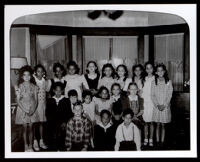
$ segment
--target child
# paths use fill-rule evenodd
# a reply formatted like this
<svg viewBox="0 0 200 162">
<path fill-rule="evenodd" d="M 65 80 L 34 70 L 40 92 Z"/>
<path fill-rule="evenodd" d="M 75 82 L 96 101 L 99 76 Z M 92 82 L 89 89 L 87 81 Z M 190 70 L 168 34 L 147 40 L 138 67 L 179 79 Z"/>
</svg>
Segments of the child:
<svg viewBox="0 0 200 162">
<path fill-rule="evenodd" d="M 69 151 L 87 151 L 90 143 L 91 135 L 92 124 L 91 123 L 87 118 L 83 116 L 83 108 L 81 102 L 76 102 L 73 109 L 74 117 L 71 118 L 67 124 L 66 129 L 66 135 L 65 142 L 66 150 Z"/>
<path fill-rule="evenodd" d="M 65 128 L 68 121 L 73 115 L 73 114 L 69 105 L 68 99 L 63 95 L 64 87 L 63 83 L 59 82 L 56 82 L 53 87 L 53 90 L 55 94 L 53 97 L 48 99 L 47 102 L 47 107 L 46 112 L 47 120 L 49 125 L 50 131 L 50 147 L 54 150 L 61 150 L 61 151 L 65 149 L 64 140 L 65 142 Z"/>
<path fill-rule="evenodd" d="M 100 76 L 98 69 L 98 67 L 95 61 L 89 61 L 87 65 L 87 71 L 86 69 L 87 74 L 84 75 L 89 87 L 89 88 L 93 95 L 95 95 L 97 93 L 97 89 Z"/>
<path fill-rule="evenodd" d="M 151 97 L 151 85 L 155 78 L 154 73 L 154 65 L 150 62 L 146 62 L 144 68 L 145 66 L 145 72 L 146 70 L 144 85 L 142 95 L 143 100 L 144 98 L 144 109 L 143 118 L 145 122 L 144 129 L 144 145 L 145 147 L 148 143 L 150 145 L 148 146 L 153 146 L 153 141 L 154 127 L 152 118 L 153 110 L 154 105 L 152 100 Z M 149 140 L 147 139 L 149 138 Z M 148 136 L 149 134 L 149 137 Z"/>
<path fill-rule="evenodd" d="M 121 64 L 119 65 L 118 65 L 116 69 L 117 75 L 116 80 L 115 78 L 115 82 L 120 84 L 120 87 L 123 91 L 125 84 L 126 82 L 126 84 L 131 82 L 132 81 L 131 78 L 128 78 L 128 70 L 126 66 L 122 64 Z"/>
<path fill-rule="evenodd" d="M 152 119 L 155 123 L 156 121 L 156 140 L 157 144 L 163 146 L 163 145 L 165 141 L 165 124 L 171 122 L 171 117 L 170 102 L 172 95 L 173 89 L 171 81 L 169 80 L 167 70 L 165 65 L 163 64 L 158 64 L 155 69 L 156 69 L 155 81 L 152 82 L 151 90 L 151 94 L 152 100 L 154 104 L 153 115 Z M 160 135 L 161 137 L 161 144 L 160 141 Z M 161 133 L 160 130 L 160 126 L 161 128 Z"/>
<path fill-rule="evenodd" d="M 27 65 L 28 66 L 23 66 L 20 70 L 19 80 L 18 84 L 18 88 L 16 92 L 18 108 L 17 109 L 15 123 L 18 124 L 23 125 L 23 135 L 25 148 L 25 152 L 33 152 L 33 147 L 32 149 L 33 143 L 33 123 L 38 122 L 39 118 L 36 110 L 38 101 L 38 88 L 35 84 L 35 80 L 33 76 L 33 71 L 31 67 Z M 28 132 L 28 127 L 30 128 Z M 29 145 L 28 142 L 28 138 L 29 140 Z"/>
<path fill-rule="evenodd" d="M 53 66 L 53 70 L 55 77 L 53 79 L 49 80 L 49 81 L 48 85 L 49 84 L 48 88 L 49 90 L 49 94 L 48 98 L 51 97 L 53 97 L 55 95 L 53 91 L 53 87 L 54 83 L 58 82 L 62 82 L 64 85 L 65 87 L 67 82 L 64 80 L 64 77 L 66 73 L 64 66 L 62 65 L 58 62 L 56 64 L 55 62 Z M 63 93 L 64 95 L 64 92 Z"/>
<path fill-rule="evenodd" d="M 143 66 L 140 64 L 133 66 L 132 69 L 133 75 L 132 80 L 131 82 L 136 83 L 138 88 L 139 89 L 138 94 L 141 95 L 143 86 L 144 84 L 144 76 L 143 78 L 144 73 Z M 128 83 L 128 80 L 127 83 L 125 85 L 124 90 L 127 91 L 128 87 L 128 86 L 130 82 L 130 79 Z"/>
<path fill-rule="evenodd" d="M 41 147 L 43 149 L 47 149 L 47 147 L 44 143 L 43 138 L 43 123 L 46 122 L 46 117 L 45 113 L 46 109 L 46 95 L 47 83 L 45 79 L 46 71 L 44 67 L 40 64 L 39 64 L 34 67 L 35 74 L 32 76 L 34 76 L 36 83 L 36 84 L 39 88 L 38 97 L 38 103 L 37 108 L 36 110 L 39 116 L 39 124 L 38 122 L 39 128 L 39 132 L 40 138 L 39 145 L 38 147 L 38 143 L 36 139 L 36 136 L 33 137 L 35 138 L 34 141 L 33 146 L 34 150 L 39 151 L 39 147 Z"/>
<path fill-rule="evenodd" d="M 112 64 L 107 63 L 107 64 L 104 65 L 102 69 L 102 75 L 100 80 L 99 81 L 98 88 L 100 88 L 101 86 L 105 86 L 110 92 L 111 87 L 115 80 L 114 79 L 115 75 L 115 71 L 112 65 Z"/>
<path fill-rule="evenodd" d="M 111 100 L 113 104 L 112 109 L 116 109 L 118 108 L 123 109 L 120 111 L 122 111 L 126 108 L 130 107 L 128 99 L 126 94 L 124 93 L 120 93 L 123 91 L 119 88 L 121 87 L 119 83 L 114 83 L 111 87 L 111 91 L 112 97 L 111 95 Z M 117 105 L 117 107 L 114 106 Z M 121 107 L 118 106 L 121 105 Z M 113 116 L 113 113 L 112 114 Z"/>
<path fill-rule="evenodd" d="M 83 91 L 82 95 L 84 103 L 83 101 L 83 109 L 84 113 L 89 120 L 94 124 L 95 124 L 95 104 L 93 100 L 92 102 L 92 92 L 88 90 L 84 90 L 86 91 Z"/>
<path fill-rule="evenodd" d="M 69 61 L 71 62 L 68 62 L 67 67 L 68 73 L 64 78 L 64 79 L 67 83 L 67 84 L 65 88 L 65 96 L 68 97 L 68 94 L 69 90 L 74 89 L 77 91 L 78 95 L 78 99 L 81 100 L 82 100 L 82 95 L 81 97 L 83 87 L 81 86 L 83 85 L 85 89 L 89 89 L 89 88 L 84 76 L 82 74 L 82 76 L 78 74 L 79 72 L 79 68 L 77 64 L 73 61 Z"/>
<path fill-rule="evenodd" d="M 142 116 L 144 112 L 144 108 L 143 105 L 144 103 L 143 98 L 141 98 L 138 94 L 137 96 L 138 88 L 136 83 L 130 83 L 128 87 L 128 99 L 129 107 L 126 108 L 130 108 L 133 112 L 134 113 L 133 122 L 141 129 L 143 125 L 143 120 Z"/>
<path fill-rule="evenodd" d="M 99 90 L 97 99 L 95 96 L 94 100 L 95 104 L 95 108 L 96 122 L 99 123 L 100 121 L 100 115 L 101 111 L 105 109 L 111 112 L 112 106 L 112 100 L 111 102 L 110 97 L 108 89 L 106 87 L 102 86 Z"/>
<path fill-rule="evenodd" d="M 116 138 L 115 151 L 126 151 L 137 150 L 141 150 L 141 138 L 139 129 L 137 127 L 132 121 L 134 115 L 131 109 L 125 109 L 123 113 L 123 118 L 124 122 L 118 126 L 116 133 Z"/>
<path fill-rule="evenodd" d="M 111 120 L 113 125 L 115 127 L 115 131 L 119 125 L 123 122 L 122 115 L 122 106 L 121 102 L 115 102 L 114 104 L 113 102 L 112 112 L 112 116 Z"/>
<path fill-rule="evenodd" d="M 97 125 L 95 125 L 94 130 L 94 143 L 95 151 L 114 151 L 115 139 L 115 134 L 116 130 L 112 124 L 111 123 L 111 113 L 107 110 L 102 110 L 100 114 L 101 120 L 101 122 Z"/>
</svg>

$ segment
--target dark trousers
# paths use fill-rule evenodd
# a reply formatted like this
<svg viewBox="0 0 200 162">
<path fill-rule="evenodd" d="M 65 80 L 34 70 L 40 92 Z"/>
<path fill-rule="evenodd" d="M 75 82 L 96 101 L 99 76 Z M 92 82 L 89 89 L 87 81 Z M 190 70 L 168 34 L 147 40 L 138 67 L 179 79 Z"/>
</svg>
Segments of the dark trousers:
<svg viewBox="0 0 200 162">
<path fill-rule="evenodd" d="M 65 143 L 66 131 L 62 129 L 61 128 L 61 124 L 49 123 L 48 128 L 48 141 L 49 149 L 53 151 L 58 151 L 56 150 L 64 151 L 65 149 Z"/>
<path fill-rule="evenodd" d="M 72 141 L 72 146 L 70 151 L 81 151 L 83 149 L 84 145 L 84 143 L 82 142 L 77 143 L 73 142 Z"/>
</svg>

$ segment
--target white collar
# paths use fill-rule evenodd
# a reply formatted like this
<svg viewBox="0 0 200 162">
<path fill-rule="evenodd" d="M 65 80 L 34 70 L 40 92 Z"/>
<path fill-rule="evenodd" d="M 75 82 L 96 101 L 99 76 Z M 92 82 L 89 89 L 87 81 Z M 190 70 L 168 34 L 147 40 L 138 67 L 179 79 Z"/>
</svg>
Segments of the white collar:
<svg viewBox="0 0 200 162">
<path fill-rule="evenodd" d="M 33 74 L 33 76 L 37 82 L 42 82 L 46 80 L 42 77 L 42 79 L 40 80 L 37 78 L 35 74 Z"/>
<path fill-rule="evenodd" d="M 136 94 L 135 97 L 133 97 L 129 95 L 130 96 L 128 96 L 130 101 L 137 101 L 138 100 L 138 96 Z"/>
<path fill-rule="evenodd" d="M 114 100 L 115 98 L 116 102 L 120 97 L 120 96 L 119 94 L 116 98 L 113 94 L 112 98 L 113 97 Z"/>
<path fill-rule="evenodd" d="M 65 96 L 64 95 L 60 95 L 62 96 L 58 98 L 55 97 L 55 94 L 53 97 L 56 101 L 57 106 L 59 102 L 59 101 L 63 99 Z"/>
<path fill-rule="evenodd" d="M 104 130 L 106 133 L 106 131 L 111 125 L 110 121 L 105 127 L 102 123 L 101 121 L 100 123 L 98 123 L 99 126 L 105 129 Z"/>
</svg>

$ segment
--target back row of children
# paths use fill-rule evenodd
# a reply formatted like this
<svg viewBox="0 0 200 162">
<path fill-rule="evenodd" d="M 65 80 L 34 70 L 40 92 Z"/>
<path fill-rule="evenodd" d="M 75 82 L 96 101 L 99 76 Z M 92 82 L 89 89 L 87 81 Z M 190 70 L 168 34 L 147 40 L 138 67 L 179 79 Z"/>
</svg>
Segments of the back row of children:
<svg viewBox="0 0 200 162">
<path fill-rule="evenodd" d="M 63 65 L 59 63 L 55 63 L 53 67 L 54 78 L 46 81 L 46 69 L 41 65 L 37 65 L 33 71 L 30 66 L 25 66 L 20 69 L 20 77 L 17 91 L 17 97 L 18 107 L 16 117 L 16 124 L 22 124 L 24 129 L 23 136 L 24 137 L 25 151 L 37 151 L 48 148 L 44 143 L 43 124 L 46 120 L 50 128 L 48 134 L 49 140 L 48 146 L 54 150 L 89 150 L 89 146 L 94 149 L 102 151 L 107 150 L 141 150 L 141 129 L 144 134 L 143 145 L 153 146 L 155 144 L 154 139 L 154 121 L 156 124 L 156 144 L 163 145 L 165 141 L 165 124 L 171 121 L 170 101 L 172 96 L 172 84 L 168 77 L 166 66 L 163 64 L 158 64 L 156 67 L 150 62 L 145 63 L 144 67 L 139 64 L 132 67 L 132 78 L 128 78 L 128 71 L 126 66 L 122 64 L 118 66 L 115 70 L 111 64 L 105 64 L 102 69 L 102 74 L 100 75 L 96 62 L 92 61 L 88 61 L 86 74 L 79 76 L 79 67 L 74 61 L 70 61 L 67 65 L 67 75 Z M 39 123 L 39 130 L 40 136 L 39 145 L 35 137 L 35 133 L 33 123 Z M 27 133 L 28 127 L 30 127 L 29 135 Z"/>
</svg>

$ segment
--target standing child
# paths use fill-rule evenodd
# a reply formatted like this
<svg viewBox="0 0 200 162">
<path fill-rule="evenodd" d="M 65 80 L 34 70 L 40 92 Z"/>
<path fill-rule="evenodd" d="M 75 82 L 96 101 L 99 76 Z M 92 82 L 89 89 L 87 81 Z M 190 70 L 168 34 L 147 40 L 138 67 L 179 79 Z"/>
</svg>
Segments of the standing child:
<svg viewBox="0 0 200 162">
<path fill-rule="evenodd" d="M 90 144 L 91 134 L 92 125 L 89 119 L 83 116 L 83 108 L 81 102 L 76 102 L 73 110 L 74 115 L 69 121 L 67 124 L 66 129 L 66 135 L 65 142 L 66 150 L 69 151 L 87 151 L 89 147 Z"/>
<path fill-rule="evenodd" d="M 95 125 L 94 130 L 94 143 L 95 151 L 112 151 L 114 150 L 115 140 L 115 134 L 116 130 L 114 126 L 111 123 L 111 113 L 107 110 L 102 110 L 100 114 L 101 120 L 101 122 L 99 124 Z"/>
<path fill-rule="evenodd" d="M 88 72 L 84 75 L 89 87 L 89 88 L 93 95 L 95 95 L 97 92 L 98 84 L 100 76 L 98 69 L 98 67 L 95 61 L 89 61 L 87 65 L 87 69 L 86 72 Z"/>
<path fill-rule="evenodd" d="M 55 75 L 53 79 L 49 80 L 48 87 L 50 96 L 49 94 L 49 97 L 53 97 L 55 94 L 53 90 L 54 83 L 59 82 L 63 83 L 65 87 L 67 82 L 64 80 L 64 77 L 66 73 L 64 66 L 62 65 L 58 62 L 56 63 L 54 63 L 53 68 L 54 75 Z M 63 93 L 64 95 L 64 92 Z"/>
<path fill-rule="evenodd" d="M 129 105 L 127 108 L 130 108 L 133 112 L 134 113 L 133 122 L 141 129 L 142 129 L 144 121 L 143 120 L 142 116 L 144 112 L 144 108 L 143 105 L 144 103 L 143 98 L 140 97 L 140 95 L 138 95 L 138 88 L 136 83 L 130 83 L 128 87 L 128 95 L 127 100 L 125 100 L 122 102 L 128 101 Z"/>
<path fill-rule="evenodd" d="M 53 97 L 48 99 L 47 102 L 47 106 L 46 113 L 47 119 L 49 126 L 49 133 L 50 137 L 49 140 L 50 148 L 56 151 L 58 150 L 62 150 L 61 151 L 65 149 L 65 144 L 64 146 L 65 140 L 65 131 L 66 125 L 68 121 L 73 115 L 70 106 L 69 108 L 69 103 L 67 98 L 63 95 L 64 87 L 63 83 L 59 82 L 56 82 L 53 87 L 53 90 L 55 94 Z"/>
<path fill-rule="evenodd" d="M 151 96 L 154 104 L 153 115 L 153 121 L 156 122 L 156 140 L 157 144 L 163 146 L 163 145 L 165 141 L 165 124 L 171 122 L 171 117 L 170 102 L 172 95 L 173 90 L 172 83 L 169 79 L 166 67 L 164 64 L 158 64 L 155 69 L 156 70 L 155 81 L 152 82 L 151 92 Z M 161 128 L 161 133 L 160 130 L 160 126 Z M 160 141 L 160 137 L 161 135 L 161 139 Z"/>
<path fill-rule="evenodd" d="M 38 118 L 39 118 L 36 110 L 38 102 L 38 88 L 35 84 L 35 80 L 33 76 L 33 71 L 31 67 L 27 65 L 28 66 L 25 66 L 20 69 L 20 73 L 18 86 L 19 86 L 16 92 L 17 97 L 18 109 L 17 107 L 16 118 L 15 123 L 18 124 L 23 125 L 23 136 L 25 148 L 25 152 L 32 152 L 33 150 L 33 123 L 38 122 Z M 28 132 L 28 127 L 30 128 Z M 28 142 L 29 140 L 29 144 Z"/>
<path fill-rule="evenodd" d="M 111 112 L 112 108 L 112 101 L 111 101 L 109 92 L 107 88 L 103 86 L 99 89 L 98 96 L 97 98 L 94 98 L 95 106 L 95 110 L 96 122 L 99 123 L 100 121 L 100 115 L 101 111 L 105 109 Z"/>
<path fill-rule="evenodd" d="M 115 151 L 126 151 L 137 150 L 141 150 L 141 137 L 139 129 L 137 127 L 132 121 L 134 115 L 132 110 L 130 109 L 125 109 L 123 113 L 123 118 L 124 122 L 118 126 L 116 133 L 116 138 Z"/>
<path fill-rule="evenodd" d="M 110 92 L 112 84 L 116 81 L 114 79 L 115 75 L 115 71 L 112 65 L 112 64 L 107 63 L 107 64 L 104 65 L 102 69 L 102 75 L 100 80 L 99 81 L 98 88 L 102 87 L 100 86 L 105 86 L 109 91 Z"/>
<path fill-rule="evenodd" d="M 66 87 L 65 88 L 65 96 L 68 97 L 68 91 L 72 89 L 75 89 L 77 91 L 78 95 L 78 99 L 81 100 L 82 100 L 82 96 L 80 95 L 82 95 L 83 85 L 85 89 L 89 89 L 88 85 L 85 79 L 84 75 L 80 75 L 78 74 L 79 72 L 79 68 L 75 61 L 70 61 L 69 63 L 68 61 L 67 67 L 68 73 L 64 78 L 64 79 L 67 83 Z"/>
<path fill-rule="evenodd" d="M 34 141 L 33 148 L 37 151 L 39 151 L 39 147 L 41 147 L 43 149 L 47 149 L 47 147 L 44 143 L 43 138 L 44 137 L 43 132 L 44 132 L 43 129 L 44 129 L 43 126 L 44 122 L 46 122 L 46 117 L 45 113 L 46 109 L 46 97 L 47 81 L 45 79 L 46 71 L 44 67 L 40 64 L 39 64 L 34 67 L 35 74 L 32 76 L 34 76 L 36 83 L 36 84 L 39 88 L 38 97 L 38 103 L 37 108 L 36 110 L 39 116 L 39 124 L 38 122 L 39 128 L 39 132 L 40 138 L 39 145 L 38 147 L 38 143 L 36 139 L 36 136 L 34 136 Z M 36 128 L 37 127 L 33 128 L 36 129 Z"/>
<path fill-rule="evenodd" d="M 122 64 L 118 65 L 116 69 L 117 75 L 116 80 L 115 78 L 115 82 L 120 84 L 120 88 L 123 90 L 125 86 L 125 84 L 127 84 L 131 82 L 132 81 L 131 78 L 128 78 L 128 70 L 126 66 Z"/>
<path fill-rule="evenodd" d="M 145 65 L 145 71 L 146 71 L 144 84 L 142 96 L 144 100 L 144 109 L 143 118 L 145 122 L 144 129 L 144 145 L 145 147 L 148 143 L 150 145 L 148 146 L 153 146 L 153 141 L 154 127 L 152 117 L 153 113 L 153 109 L 154 105 L 152 100 L 151 97 L 151 87 L 152 81 L 156 80 L 155 79 L 154 72 L 154 65 L 150 62 L 146 62 Z"/>
<path fill-rule="evenodd" d="M 132 81 L 134 83 L 136 83 L 139 91 L 138 92 L 139 95 L 141 95 L 143 86 L 144 86 L 144 76 L 143 78 L 144 73 L 144 69 L 142 65 L 140 64 L 133 66 L 132 69 L 133 74 Z M 127 92 L 128 86 L 130 82 L 127 82 L 124 88 L 125 92 L 126 90 Z"/>
</svg>

